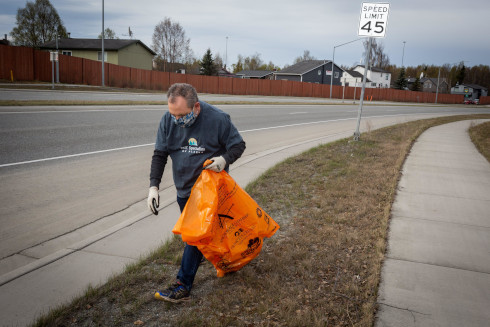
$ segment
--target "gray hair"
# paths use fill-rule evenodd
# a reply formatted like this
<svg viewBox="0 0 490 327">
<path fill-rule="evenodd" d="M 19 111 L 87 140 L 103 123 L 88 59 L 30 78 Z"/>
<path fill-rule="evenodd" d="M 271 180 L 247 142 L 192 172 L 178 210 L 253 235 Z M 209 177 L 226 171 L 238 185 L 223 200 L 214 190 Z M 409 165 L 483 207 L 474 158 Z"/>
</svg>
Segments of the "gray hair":
<svg viewBox="0 0 490 327">
<path fill-rule="evenodd" d="M 193 108 L 196 102 L 198 102 L 198 97 L 197 93 L 195 89 L 192 85 L 184 83 L 174 83 L 169 89 L 167 93 L 167 98 L 169 102 L 173 103 L 175 102 L 175 98 L 180 96 L 185 98 L 188 108 Z"/>
</svg>

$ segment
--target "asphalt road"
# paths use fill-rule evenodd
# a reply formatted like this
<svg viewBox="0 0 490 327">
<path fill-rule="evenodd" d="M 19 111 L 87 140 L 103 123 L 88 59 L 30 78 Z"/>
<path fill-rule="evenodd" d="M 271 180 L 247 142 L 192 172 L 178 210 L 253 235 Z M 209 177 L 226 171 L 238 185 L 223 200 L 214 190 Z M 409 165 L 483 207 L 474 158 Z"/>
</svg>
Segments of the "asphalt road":
<svg viewBox="0 0 490 327">
<path fill-rule="evenodd" d="M 0 107 L 0 244 L 0 261 L 5 259 L 18 266 L 51 253 L 46 241 L 56 238 L 86 226 L 96 226 L 92 233 L 119 223 L 111 219 L 112 215 L 146 198 L 150 163 L 156 131 L 165 106 L 141 106 L 71 107 Z M 247 143 L 247 155 L 312 138 L 331 132 L 330 127 L 333 122 L 345 122 L 350 124 L 354 132 L 358 106 L 312 105 L 224 105 L 219 107 L 229 113 Z M 365 106 L 363 114 L 363 122 L 384 117 L 400 117 L 479 113 L 490 113 L 489 108 L 471 107 Z M 161 189 L 172 186 L 170 171 L 166 170 Z M 85 233 L 91 233 L 90 229 L 83 229 Z M 77 235 L 78 238 L 91 235 Z M 77 241 L 68 238 L 66 242 Z"/>
</svg>

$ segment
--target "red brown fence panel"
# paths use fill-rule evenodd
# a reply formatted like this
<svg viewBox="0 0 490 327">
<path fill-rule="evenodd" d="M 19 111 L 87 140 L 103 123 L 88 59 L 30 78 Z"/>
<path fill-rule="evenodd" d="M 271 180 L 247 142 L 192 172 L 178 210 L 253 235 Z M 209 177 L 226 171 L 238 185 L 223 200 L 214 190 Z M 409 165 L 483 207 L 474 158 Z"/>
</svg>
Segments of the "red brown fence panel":
<svg viewBox="0 0 490 327">
<path fill-rule="evenodd" d="M 189 75 L 174 73 L 169 73 L 169 84 L 172 85 L 176 83 L 187 83 L 187 76 L 191 76 Z"/>
<path fill-rule="evenodd" d="M 34 52 L 34 80 L 48 82 L 52 81 L 52 69 L 50 60 L 50 56 L 49 52 L 36 50 Z"/>
<path fill-rule="evenodd" d="M 130 82 L 131 87 L 135 88 L 144 89 L 150 89 L 151 83 L 151 71 L 149 70 L 140 69 L 134 68 L 130 68 L 131 76 L 131 84 Z"/>
<path fill-rule="evenodd" d="M 271 94 L 271 89 L 272 81 L 268 79 L 262 79 L 264 80 L 260 80 L 259 88 L 258 92 L 259 91 L 258 95 L 266 96 L 270 96 Z"/>
<path fill-rule="evenodd" d="M 203 76 L 201 75 L 187 75 L 186 83 L 193 85 L 196 90 L 198 93 L 202 93 L 206 91 L 203 91 Z"/>
<path fill-rule="evenodd" d="M 247 93 L 247 80 L 243 79 L 233 78 L 233 85 L 232 94 L 235 95 L 246 95 Z"/>
<path fill-rule="evenodd" d="M 83 83 L 89 85 L 101 85 L 101 62 L 85 59 L 83 59 Z"/>
<path fill-rule="evenodd" d="M 219 77 L 217 76 L 203 76 L 202 86 L 203 92 L 213 94 L 219 94 Z"/>
<path fill-rule="evenodd" d="M 1 78 L 11 80 L 11 79 L 21 81 L 29 81 L 34 79 L 34 56 L 32 48 L 6 46 L 2 45 L 0 48 L 0 64 L 1 62 L 0 74 Z M 50 63 L 48 57 L 48 63 Z"/>
<path fill-rule="evenodd" d="M 83 84 L 83 59 L 81 58 L 70 56 L 59 54 L 59 78 L 61 83 L 76 84 Z"/>
<path fill-rule="evenodd" d="M 482 105 L 486 105 L 490 104 L 490 96 L 483 96 L 481 97 L 480 98 L 480 104 Z"/>
<path fill-rule="evenodd" d="M 232 94 L 233 90 L 233 82 L 234 78 L 226 77 L 218 77 L 219 89 L 219 94 Z"/>
<path fill-rule="evenodd" d="M 151 71 L 151 81 L 152 89 L 166 91 L 170 87 L 169 80 L 169 72 Z"/>
<path fill-rule="evenodd" d="M 131 83 L 131 68 L 112 64 L 108 64 L 108 76 L 109 80 L 108 85 L 110 86 L 124 88 L 130 87 Z"/>
</svg>

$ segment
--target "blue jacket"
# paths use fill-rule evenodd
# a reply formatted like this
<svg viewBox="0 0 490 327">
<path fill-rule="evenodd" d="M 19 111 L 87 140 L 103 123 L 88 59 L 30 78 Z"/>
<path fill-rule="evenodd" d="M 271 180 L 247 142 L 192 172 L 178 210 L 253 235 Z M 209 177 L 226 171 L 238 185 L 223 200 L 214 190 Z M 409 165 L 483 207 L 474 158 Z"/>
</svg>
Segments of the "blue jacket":
<svg viewBox="0 0 490 327">
<path fill-rule="evenodd" d="M 241 156 L 245 149 L 245 143 L 238 131 L 231 121 L 230 116 L 219 109 L 200 100 L 201 110 L 194 123 L 189 127 L 179 127 L 173 121 L 169 111 L 164 114 L 159 125 L 151 167 L 150 178 L 150 186 L 159 186 L 167 160 L 168 155 L 172 160 L 173 177 L 178 196 L 184 198 L 189 196 L 193 185 L 202 171 L 202 167 L 205 160 L 217 156 L 223 156 L 227 163 L 227 167 Z"/>
</svg>

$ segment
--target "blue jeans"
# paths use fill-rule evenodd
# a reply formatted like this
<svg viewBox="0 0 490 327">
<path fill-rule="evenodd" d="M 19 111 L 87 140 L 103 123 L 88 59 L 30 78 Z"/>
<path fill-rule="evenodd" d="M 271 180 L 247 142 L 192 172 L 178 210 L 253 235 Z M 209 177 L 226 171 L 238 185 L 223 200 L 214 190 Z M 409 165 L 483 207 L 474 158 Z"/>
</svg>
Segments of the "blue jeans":
<svg viewBox="0 0 490 327">
<path fill-rule="evenodd" d="M 196 246 L 193 246 L 186 244 L 183 255 L 180 269 L 178 273 L 177 278 L 187 289 L 189 291 L 191 290 L 194 279 L 201 262 L 203 256 Z M 182 212 L 189 198 L 183 198 L 177 197 L 177 202 L 179 205 L 181 212 Z"/>
</svg>

